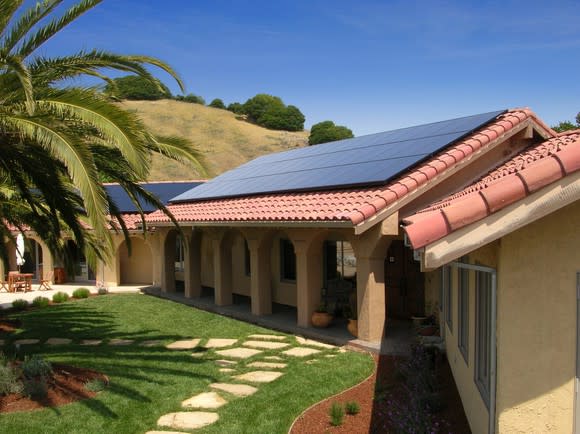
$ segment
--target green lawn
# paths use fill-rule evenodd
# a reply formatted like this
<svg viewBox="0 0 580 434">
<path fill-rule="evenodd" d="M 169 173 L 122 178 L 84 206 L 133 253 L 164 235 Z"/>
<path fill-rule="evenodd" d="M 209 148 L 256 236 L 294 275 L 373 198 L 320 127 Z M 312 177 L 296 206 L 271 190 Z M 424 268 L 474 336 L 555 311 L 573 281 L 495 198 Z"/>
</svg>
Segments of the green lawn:
<svg viewBox="0 0 580 434">
<path fill-rule="evenodd" d="M 180 410 L 181 401 L 201 392 L 210 391 L 208 384 L 215 382 L 234 382 L 228 375 L 220 372 L 213 360 L 222 358 L 212 350 L 205 351 L 202 358 L 193 358 L 190 351 L 171 351 L 161 347 L 146 348 L 137 345 L 140 340 L 160 339 L 166 343 L 185 338 L 242 338 L 255 333 L 280 334 L 266 329 L 171 302 L 142 295 L 106 295 L 13 315 L 22 319 L 24 327 L 11 339 L 34 338 L 66 337 L 73 339 L 73 345 L 50 347 L 42 344 L 24 347 L 25 353 L 42 353 L 49 361 L 91 368 L 107 374 L 111 381 L 110 386 L 95 398 L 56 408 L 24 413 L 0 414 L 0 433 L 141 433 L 157 429 L 156 421 L 163 414 Z M 374 364 L 368 355 L 331 349 L 304 359 L 286 357 L 288 365 L 283 376 L 274 382 L 260 385 L 257 393 L 243 399 L 222 394 L 229 402 L 217 411 L 220 417 L 218 422 L 195 433 L 286 433 L 295 417 L 312 404 L 359 382 L 371 373 Z M 83 339 L 111 339 L 115 338 L 136 339 L 135 345 L 124 347 L 102 345 L 95 347 L 77 345 Z M 239 363 L 236 374 L 252 370 L 244 365 L 268 355 L 279 355 L 280 351 L 270 350 Z M 286 340 L 296 346 L 296 341 L 289 336 Z M 317 359 L 316 363 L 306 364 L 309 359 Z M 335 353 L 332 359 L 323 356 Z"/>
</svg>

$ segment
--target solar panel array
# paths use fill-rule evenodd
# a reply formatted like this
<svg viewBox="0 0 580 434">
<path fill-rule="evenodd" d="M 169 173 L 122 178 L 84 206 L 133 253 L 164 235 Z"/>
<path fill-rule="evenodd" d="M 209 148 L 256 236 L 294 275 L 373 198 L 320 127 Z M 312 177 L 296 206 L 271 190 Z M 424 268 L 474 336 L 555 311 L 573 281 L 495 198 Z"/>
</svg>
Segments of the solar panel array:
<svg viewBox="0 0 580 434">
<path fill-rule="evenodd" d="M 295 191 L 301 191 L 383 184 L 454 142 L 493 120 L 506 110 L 501 110 L 444 121 L 405 128 L 267 155 L 255 159 L 223 174 L 204 184 L 173 198 L 170 202 L 182 202 L 269 193 Z"/>
<path fill-rule="evenodd" d="M 156 182 L 148 183 L 142 185 L 146 190 L 155 194 L 166 206 L 171 198 L 184 192 L 189 191 L 195 187 L 199 186 L 202 182 Z M 120 211 L 126 213 L 139 212 L 130 198 L 121 186 L 116 184 L 105 185 L 106 191 L 116 204 Z M 140 202 L 145 212 L 150 212 L 157 209 L 140 198 Z"/>
</svg>

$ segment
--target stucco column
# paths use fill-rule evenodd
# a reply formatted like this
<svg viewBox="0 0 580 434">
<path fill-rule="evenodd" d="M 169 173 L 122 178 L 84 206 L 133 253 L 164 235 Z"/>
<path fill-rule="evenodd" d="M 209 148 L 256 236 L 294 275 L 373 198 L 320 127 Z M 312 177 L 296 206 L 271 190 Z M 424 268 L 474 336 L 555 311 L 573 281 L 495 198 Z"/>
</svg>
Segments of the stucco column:
<svg viewBox="0 0 580 434">
<path fill-rule="evenodd" d="M 310 327 L 312 314 L 320 303 L 321 297 L 322 275 L 322 249 L 310 249 L 311 240 L 293 240 L 296 257 L 296 276 L 297 298 L 297 324 L 301 327 Z"/>
<path fill-rule="evenodd" d="M 194 230 L 191 235 L 189 242 L 185 251 L 185 265 L 184 274 L 185 296 L 189 298 L 202 296 L 201 295 L 201 231 Z"/>
<path fill-rule="evenodd" d="M 358 338 L 370 342 L 381 342 L 383 335 L 384 327 L 386 319 L 385 298 L 384 267 L 384 262 L 385 256 L 377 257 L 357 257 L 357 292 L 358 314 Z"/>
<path fill-rule="evenodd" d="M 219 239 L 212 240 L 213 245 L 214 263 L 214 278 L 215 300 L 216 305 L 221 306 L 233 304 L 232 287 L 232 265 L 231 248 L 226 244 L 229 244 Z"/>
<path fill-rule="evenodd" d="M 248 245 L 250 252 L 251 296 L 251 310 L 254 315 L 267 315 L 272 313 L 272 294 L 270 282 L 270 278 L 271 268 L 270 264 L 271 260 L 270 255 L 271 250 L 270 246 L 258 239 L 248 239 Z"/>
</svg>

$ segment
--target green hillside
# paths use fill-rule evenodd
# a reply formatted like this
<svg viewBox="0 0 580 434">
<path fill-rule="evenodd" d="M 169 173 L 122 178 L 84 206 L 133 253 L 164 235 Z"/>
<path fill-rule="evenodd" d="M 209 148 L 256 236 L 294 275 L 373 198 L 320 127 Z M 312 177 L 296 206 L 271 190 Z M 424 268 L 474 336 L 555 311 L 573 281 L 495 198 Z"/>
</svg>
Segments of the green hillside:
<svg viewBox="0 0 580 434">
<path fill-rule="evenodd" d="M 121 103 L 123 107 L 138 114 L 153 133 L 160 135 L 175 135 L 187 138 L 204 156 L 210 178 L 263 154 L 292 149 L 307 145 L 308 132 L 290 132 L 269 130 L 238 119 L 234 113 L 201 105 L 169 100 L 159 100 L 157 101 L 125 101 Z M 197 179 L 201 177 L 196 171 L 159 156 L 153 163 L 153 167 L 150 177 L 150 181 L 190 179 Z"/>
</svg>

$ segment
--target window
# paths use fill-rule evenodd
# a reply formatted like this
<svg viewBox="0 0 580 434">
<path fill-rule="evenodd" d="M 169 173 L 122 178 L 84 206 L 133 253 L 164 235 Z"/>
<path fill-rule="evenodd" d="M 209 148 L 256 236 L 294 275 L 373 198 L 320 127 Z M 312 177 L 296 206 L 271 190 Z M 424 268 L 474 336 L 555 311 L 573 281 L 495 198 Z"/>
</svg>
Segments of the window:
<svg viewBox="0 0 580 434">
<path fill-rule="evenodd" d="M 468 363 L 468 352 L 469 330 L 469 269 L 458 268 L 458 347 L 466 363 Z M 465 257 L 461 262 L 467 263 L 467 259 Z"/>
<path fill-rule="evenodd" d="M 489 407 L 490 381 L 491 353 L 491 274 L 487 272 L 477 272 L 476 279 L 476 320 L 475 365 L 475 382 L 486 405 Z"/>
<path fill-rule="evenodd" d="M 328 240 L 324 242 L 324 259 L 323 287 L 327 287 L 328 281 L 339 279 L 354 281 L 356 274 L 356 259 L 353 248 L 349 242 L 343 241 L 330 241 Z"/>
<path fill-rule="evenodd" d="M 453 332 L 452 325 L 452 313 L 453 315 L 452 306 L 452 295 L 451 274 L 449 265 L 442 268 L 442 286 L 444 293 L 444 301 L 445 309 L 444 307 L 445 319 L 451 333 Z"/>
<path fill-rule="evenodd" d="M 251 259 L 249 247 L 247 241 L 248 240 L 244 240 L 244 267 L 246 277 L 251 275 Z"/>
<path fill-rule="evenodd" d="M 281 276 L 281 280 L 288 281 L 296 281 L 296 258 L 293 245 L 290 240 L 284 239 L 280 239 L 280 254 Z"/>
<path fill-rule="evenodd" d="M 177 235 L 175 243 L 176 250 L 175 253 L 175 271 L 179 272 L 183 272 L 184 270 L 184 265 L 185 259 L 183 242 L 181 237 Z"/>
</svg>

